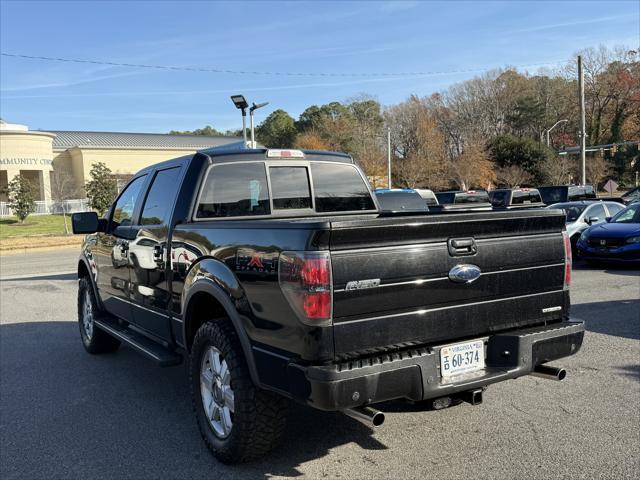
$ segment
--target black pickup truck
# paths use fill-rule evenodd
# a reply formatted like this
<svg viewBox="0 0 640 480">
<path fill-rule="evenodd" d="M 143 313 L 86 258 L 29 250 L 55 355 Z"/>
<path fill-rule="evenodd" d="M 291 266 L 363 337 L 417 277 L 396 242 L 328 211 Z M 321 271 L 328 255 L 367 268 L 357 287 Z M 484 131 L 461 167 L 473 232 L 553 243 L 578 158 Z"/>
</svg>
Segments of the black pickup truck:
<svg viewBox="0 0 640 480">
<path fill-rule="evenodd" d="M 136 173 L 103 219 L 91 212 L 73 215 L 73 232 L 87 234 L 78 264 L 78 308 L 80 333 L 85 349 L 92 354 L 115 351 L 123 342 L 165 367 L 188 359 L 193 407 L 205 443 L 224 462 L 240 462 L 265 454 L 282 434 L 290 399 L 327 411 L 339 411 L 379 426 L 385 415 L 369 405 L 395 399 L 430 403 L 438 409 L 463 400 L 479 404 L 486 385 L 530 374 L 561 380 L 565 371 L 544 364 L 576 353 L 582 345 L 584 324 L 569 317 L 570 243 L 564 231 L 565 215 L 559 210 L 419 213 L 415 215 L 382 215 L 364 174 L 347 154 L 314 151 L 217 148 L 158 164 Z"/>
</svg>

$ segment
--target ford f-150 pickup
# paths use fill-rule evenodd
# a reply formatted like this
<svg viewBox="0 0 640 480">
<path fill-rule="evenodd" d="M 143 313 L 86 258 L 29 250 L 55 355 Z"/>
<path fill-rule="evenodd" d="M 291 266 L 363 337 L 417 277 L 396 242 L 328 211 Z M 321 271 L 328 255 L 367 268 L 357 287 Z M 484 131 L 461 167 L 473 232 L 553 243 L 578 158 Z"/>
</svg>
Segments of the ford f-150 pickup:
<svg viewBox="0 0 640 480">
<path fill-rule="evenodd" d="M 563 212 L 555 210 L 421 212 L 409 215 L 382 214 L 365 176 L 349 155 L 318 151 L 216 148 L 155 165 L 138 172 L 121 192 L 103 219 L 93 212 L 73 214 L 73 232 L 87 234 L 78 263 L 78 311 L 81 340 L 91 354 L 113 352 L 123 343 L 165 367 L 188 360 L 193 408 L 204 442 L 221 461 L 234 463 L 265 455 L 283 434 L 289 402 L 293 400 L 325 411 L 339 411 L 378 426 L 385 416 L 371 405 L 397 398 L 444 407 L 462 400 L 480 404 L 484 389 L 490 384 L 531 374 L 561 380 L 566 371 L 546 363 L 577 353 L 583 341 L 584 324 L 570 317 L 571 251 Z"/>
</svg>

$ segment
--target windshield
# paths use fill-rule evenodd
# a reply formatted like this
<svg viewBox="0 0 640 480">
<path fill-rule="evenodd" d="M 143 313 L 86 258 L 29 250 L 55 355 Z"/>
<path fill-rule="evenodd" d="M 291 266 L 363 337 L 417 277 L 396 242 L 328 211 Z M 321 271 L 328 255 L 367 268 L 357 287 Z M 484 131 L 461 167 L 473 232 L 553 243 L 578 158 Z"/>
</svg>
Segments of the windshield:
<svg viewBox="0 0 640 480">
<path fill-rule="evenodd" d="M 622 195 L 622 198 L 628 199 L 635 198 L 640 198 L 640 187 L 633 188 L 635 189 L 630 190 Z"/>
<path fill-rule="evenodd" d="M 636 204 L 628 207 L 620 212 L 615 216 L 611 219 L 610 223 L 640 223 L 640 204 Z"/>
<path fill-rule="evenodd" d="M 561 203 L 557 203 L 550 206 L 546 208 L 553 209 L 561 209 L 565 211 L 566 215 L 566 219 L 567 223 L 576 222 L 582 213 L 587 208 L 588 204 L 581 204 Z"/>
</svg>

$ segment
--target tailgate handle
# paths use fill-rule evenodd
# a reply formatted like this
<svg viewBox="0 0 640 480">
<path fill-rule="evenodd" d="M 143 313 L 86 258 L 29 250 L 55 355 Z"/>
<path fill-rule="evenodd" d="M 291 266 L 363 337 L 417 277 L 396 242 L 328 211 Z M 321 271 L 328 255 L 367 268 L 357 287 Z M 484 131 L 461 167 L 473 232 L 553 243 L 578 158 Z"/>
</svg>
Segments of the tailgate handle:
<svg viewBox="0 0 640 480">
<path fill-rule="evenodd" d="M 451 256 L 462 256 L 475 255 L 477 252 L 477 247 L 474 238 L 461 238 L 459 239 L 449 239 L 448 244 L 448 249 Z"/>
</svg>

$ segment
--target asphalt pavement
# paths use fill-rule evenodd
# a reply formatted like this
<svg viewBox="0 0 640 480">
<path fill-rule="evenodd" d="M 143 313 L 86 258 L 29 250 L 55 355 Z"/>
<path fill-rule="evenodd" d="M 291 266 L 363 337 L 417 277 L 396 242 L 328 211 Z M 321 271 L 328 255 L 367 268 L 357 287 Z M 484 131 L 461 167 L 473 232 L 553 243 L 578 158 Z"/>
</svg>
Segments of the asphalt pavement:
<svg viewBox="0 0 640 480">
<path fill-rule="evenodd" d="M 384 426 L 375 430 L 339 413 L 322 413 L 303 406 L 294 406 L 283 445 L 261 461 L 233 467 L 218 464 L 202 443 L 191 410 L 185 366 L 161 369 L 126 347 L 109 355 L 91 356 L 81 346 L 76 319 L 76 282 L 73 273 L 78 252 L 60 251 L 0 258 L 0 475 L 1 479 L 208 478 L 230 479 L 287 477 L 332 478 L 594 478 L 638 478 L 640 449 L 640 270 L 576 268 L 572 287 L 573 315 L 585 319 L 588 328 L 583 349 L 575 356 L 555 364 L 567 367 L 568 378 L 560 383 L 529 376 L 489 387 L 480 406 L 461 405 L 440 411 L 426 411 L 403 402 L 390 402 L 379 407 L 388 415 Z"/>
</svg>

